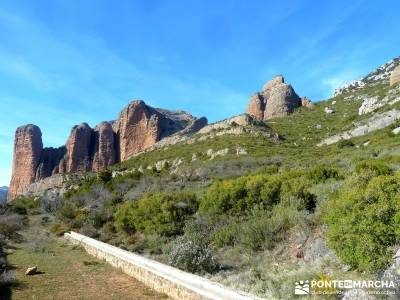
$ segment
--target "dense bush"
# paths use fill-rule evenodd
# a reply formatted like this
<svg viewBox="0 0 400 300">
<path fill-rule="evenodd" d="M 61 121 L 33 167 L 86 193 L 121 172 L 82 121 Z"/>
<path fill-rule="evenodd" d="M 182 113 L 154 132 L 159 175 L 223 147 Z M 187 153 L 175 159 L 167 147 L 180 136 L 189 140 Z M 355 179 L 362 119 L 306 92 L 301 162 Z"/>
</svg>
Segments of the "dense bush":
<svg viewBox="0 0 400 300">
<path fill-rule="evenodd" d="M 357 164 L 355 168 L 357 173 L 366 173 L 371 175 L 372 176 L 389 175 L 393 174 L 393 170 L 385 163 L 381 161 L 378 159 L 370 159 L 361 162 Z"/>
<path fill-rule="evenodd" d="M 214 215 L 217 217 L 224 214 L 235 216 L 246 215 L 256 207 L 269 210 L 275 205 L 281 202 L 289 206 L 296 206 L 298 210 L 306 209 L 309 211 L 313 211 L 316 205 L 315 196 L 309 192 L 311 184 L 306 172 L 297 170 L 298 171 L 287 171 L 282 173 L 271 175 L 266 175 L 260 174 L 240 177 L 232 180 L 217 181 L 207 189 L 201 199 L 199 211 L 202 215 Z M 324 176 L 334 176 L 329 173 Z"/>
<path fill-rule="evenodd" d="M 198 207 L 197 197 L 193 194 L 183 193 L 159 193 L 146 195 L 139 200 L 133 201 L 128 201 L 122 204 L 118 209 L 115 215 L 115 223 L 118 228 L 128 232 L 138 231 L 148 234 L 156 234 L 170 236 L 182 233 L 184 222 L 194 214 Z"/>
<path fill-rule="evenodd" d="M 221 214 L 236 215 L 243 214 L 251 210 L 254 206 L 258 205 L 269 206 L 277 202 L 280 189 L 281 182 L 273 178 L 269 180 L 267 175 L 254 175 L 252 176 L 247 176 L 232 180 L 217 181 L 208 188 L 201 199 L 199 211 L 202 215 L 213 214 L 217 216 Z"/>
<path fill-rule="evenodd" d="M 16 199 L 10 204 L 10 211 L 11 211 L 18 214 L 24 215 L 34 213 L 40 206 L 40 200 L 32 197 L 29 197 L 21 196 Z"/>
<path fill-rule="evenodd" d="M 372 179 L 363 186 L 350 185 L 336 197 L 332 201 L 328 208 L 325 220 L 329 226 L 328 237 L 329 244 L 336 252 L 343 262 L 362 271 L 367 271 L 372 272 L 384 268 L 390 261 L 392 254 L 391 247 L 394 246 L 399 239 L 400 229 L 400 181 L 398 176 L 382 175 Z M 382 168 L 377 168 L 374 172 L 380 173 Z"/>
<path fill-rule="evenodd" d="M 343 177 L 338 169 L 332 166 L 322 165 L 318 165 L 310 170 L 308 173 L 307 177 L 314 183 L 318 183 L 325 182 L 329 179 L 343 179 Z"/>
<path fill-rule="evenodd" d="M 197 272 L 206 272 L 211 273 L 219 269 L 217 261 L 214 254 L 213 249 L 210 243 L 209 233 L 210 229 L 206 224 L 194 220 L 188 222 L 184 228 L 185 234 L 176 239 L 169 255 L 169 260 L 170 264 L 181 269 L 192 273 Z"/>
<path fill-rule="evenodd" d="M 249 250 L 256 250 L 269 249 L 273 248 L 276 243 L 284 239 L 289 229 L 301 223 L 305 219 L 305 215 L 294 207 L 280 205 L 276 205 L 271 212 L 260 209 L 254 209 L 248 218 L 243 220 L 233 219 L 226 225 L 221 227 L 214 232 L 213 239 L 213 244 L 217 247 L 229 246 L 237 245 Z"/>
<path fill-rule="evenodd" d="M 15 214 L 11 214 L 8 212 L 0 211 L 0 299 L 3 294 L 2 293 L 7 285 L 11 284 L 14 279 L 13 274 L 8 271 L 12 268 L 8 264 L 6 255 L 5 250 L 9 245 L 8 244 L 9 241 L 20 241 L 21 237 L 18 232 L 23 226 L 25 222 L 25 218 L 20 215 Z"/>
</svg>

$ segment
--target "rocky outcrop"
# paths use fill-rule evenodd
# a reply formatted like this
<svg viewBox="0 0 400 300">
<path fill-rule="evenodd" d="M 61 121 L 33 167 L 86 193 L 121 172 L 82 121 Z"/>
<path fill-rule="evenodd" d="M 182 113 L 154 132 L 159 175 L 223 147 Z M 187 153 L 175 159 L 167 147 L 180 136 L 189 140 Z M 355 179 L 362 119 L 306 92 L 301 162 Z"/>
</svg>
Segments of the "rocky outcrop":
<svg viewBox="0 0 400 300">
<path fill-rule="evenodd" d="M 258 92 L 251 96 L 250 99 L 249 104 L 248 104 L 246 112 L 254 117 L 259 120 L 263 120 L 264 118 L 265 104 L 264 94 Z"/>
<path fill-rule="evenodd" d="M 396 109 L 393 109 L 388 111 L 376 114 L 360 123 L 356 123 L 354 128 L 344 132 L 327 138 L 320 142 L 317 146 L 330 145 L 338 142 L 342 140 L 347 140 L 352 138 L 366 135 L 372 132 L 377 130 L 382 129 L 391 125 L 400 119 L 400 111 Z"/>
<path fill-rule="evenodd" d="M 301 100 L 292 87 L 289 85 L 283 83 L 278 85 L 277 85 L 269 91 L 268 90 L 269 97 L 266 97 L 266 108 L 264 112 L 264 119 L 266 120 L 275 117 L 279 117 L 286 116 L 292 112 L 297 108 L 301 106 Z M 267 93 L 264 94 L 267 95 Z"/>
<path fill-rule="evenodd" d="M 308 97 L 302 97 L 301 100 L 301 106 L 304 107 L 311 109 L 313 109 L 315 106 L 312 102 Z"/>
<path fill-rule="evenodd" d="M 398 65 L 392 72 L 390 78 L 390 85 L 393 86 L 395 84 L 400 82 L 400 65 Z"/>
<path fill-rule="evenodd" d="M 277 117 L 285 116 L 289 114 L 299 107 L 304 106 L 310 108 L 314 107 L 312 103 L 308 98 L 301 98 L 297 95 L 292 86 L 285 83 L 283 76 L 279 75 L 266 83 L 263 87 L 263 91 L 255 94 L 251 97 L 247 109 L 247 113 L 251 115 L 258 120 L 265 120 Z"/>
<path fill-rule="evenodd" d="M 370 87 L 378 85 L 384 83 L 390 83 L 390 79 L 393 74 L 395 69 L 400 65 L 400 57 L 398 57 L 393 59 L 382 65 L 366 76 L 360 79 L 347 83 L 343 86 L 339 88 L 334 91 L 334 97 L 338 96 L 342 94 L 349 93 L 364 88 L 366 84 Z"/>
<path fill-rule="evenodd" d="M 31 183 L 35 181 L 37 168 L 40 162 L 43 147 L 42 140 L 42 134 L 40 128 L 34 125 L 30 124 L 17 128 L 15 136 L 12 173 L 12 177 L 9 188 L 7 199 L 10 200 L 16 198 L 14 197 L 23 192 Z"/>
<path fill-rule="evenodd" d="M 161 138 L 161 131 L 162 115 L 152 108 L 148 106 L 141 100 L 137 100 L 130 103 L 121 113 L 118 120 L 119 127 L 118 128 L 120 155 L 122 161 L 127 159 L 136 153 L 140 152 L 156 143 Z"/>
<path fill-rule="evenodd" d="M 96 172 L 116 163 L 117 159 L 117 154 L 118 148 L 116 144 L 116 135 L 110 122 L 103 122 L 95 127 L 95 142 L 96 140 L 95 151 L 92 166 L 92 171 Z"/>
<path fill-rule="evenodd" d="M 66 146 L 66 172 L 71 173 L 81 171 L 87 171 L 91 170 L 91 152 L 93 151 L 92 146 L 95 143 L 92 139 L 93 131 L 88 124 L 84 123 L 73 127 L 70 135 L 67 141 Z"/>
<path fill-rule="evenodd" d="M 40 162 L 37 168 L 36 172 L 35 181 L 51 176 L 59 172 L 59 166 L 60 162 L 65 155 L 67 149 L 63 146 L 58 148 L 44 148 L 41 154 Z"/>
<path fill-rule="evenodd" d="M 149 148 L 162 139 L 179 132 L 183 134 L 192 134 L 207 125 L 207 118 L 198 119 L 183 111 L 172 111 L 150 107 L 141 100 L 134 100 L 121 112 L 117 121 L 103 122 L 92 129 L 86 122 L 73 127 L 65 145 L 58 148 L 43 148 L 40 128 L 34 125 L 28 125 L 18 128 L 16 133 L 14 151 L 13 172 L 8 199 L 13 199 L 18 195 L 24 192 L 30 184 L 56 174 L 93 171 L 97 172 L 114 164 L 127 159 L 136 154 Z"/>
</svg>

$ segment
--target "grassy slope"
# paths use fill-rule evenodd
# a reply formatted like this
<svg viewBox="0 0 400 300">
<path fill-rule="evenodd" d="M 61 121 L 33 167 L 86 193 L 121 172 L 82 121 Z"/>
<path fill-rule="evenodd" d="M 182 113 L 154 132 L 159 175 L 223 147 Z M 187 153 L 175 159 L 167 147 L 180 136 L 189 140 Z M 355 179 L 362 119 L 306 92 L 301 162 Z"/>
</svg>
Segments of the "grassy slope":
<svg viewBox="0 0 400 300">
<path fill-rule="evenodd" d="M 373 97 L 377 96 L 381 100 L 392 88 L 386 83 L 379 83 L 372 86 L 368 85 L 361 89 L 346 92 L 336 97 L 317 103 L 314 109 L 301 109 L 286 117 L 269 120 L 266 124 L 286 139 L 276 143 L 258 138 L 247 136 L 223 136 L 205 141 L 187 145 L 178 144 L 167 148 L 142 154 L 122 163 L 121 166 L 129 168 L 152 164 L 162 159 L 171 159 L 182 156 L 188 163 L 193 153 L 205 151 L 210 148 L 216 150 L 226 148 L 234 149 L 236 145 L 244 146 L 248 151 L 248 156 L 257 159 L 265 159 L 278 158 L 290 164 L 302 165 L 315 164 L 315 157 L 329 161 L 344 158 L 343 151 L 346 155 L 347 149 L 338 149 L 337 145 L 315 147 L 319 142 L 325 138 L 345 131 L 354 128 L 354 123 L 363 121 L 369 118 L 373 114 L 358 116 L 358 109 L 363 101 L 359 98 Z M 387 146 L 391 149 L 396 143 L 388 134 L 392 127 L 380 130 L 363 137 L 355 138 L 354 143 L 360 144 L 366 141 L 371 141 L 368 150 L 382 150 Z M 393 105 L 386 105 L 375 112 L 381 112 L 400 107 L 400 102 Z M 327 115 L 324 111 L 325 107 L 333 108 L 335 113 Z M 219 160 L 237 159 L 233 153 Z M 355 150 L 358 155 L 368 149 Z M 351 97 L 354 100 L 345 100 Z M 354 152 L 355 148 L 350 151 Z"/>
<path fill-rule="evenodd" d="M 107 264 L 90 256 L 79 247 L 71 245 L 62 239 L 48 234 L 46 229 L 41 226 L 37 216 L 32 219 L 28 228 L 23 233 L 25 242 L 15 245 L 16 249 L 8 256 L 10 263 L 15 267 L 17 282 L 12 291 L 12 299 L 103 299 L 106 294 L 108 299 L 157 299 L 168 298 L 151 290 L 133 278 L 113 268 Z M 24 276 L 26 268 L 34 265 L 38 266 L 38 270 L 43 273 L 32 276 Z"/>
</svg>

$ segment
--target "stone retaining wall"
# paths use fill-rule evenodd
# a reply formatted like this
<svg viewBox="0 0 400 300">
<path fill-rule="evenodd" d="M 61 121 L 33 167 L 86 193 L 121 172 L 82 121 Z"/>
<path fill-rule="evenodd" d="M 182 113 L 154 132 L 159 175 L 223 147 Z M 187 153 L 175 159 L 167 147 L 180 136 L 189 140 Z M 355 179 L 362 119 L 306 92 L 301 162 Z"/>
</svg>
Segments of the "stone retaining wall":
<svg viewBox="0 0 400 300">
<path fill-rule="evenodd" d="M 239 300 L 262 299 L 251 295 L 229 289 L 211 281 L 196 275 L 182 271 L 172 267 L 127 251 L 121 249 L 74 232 L 65 233 L 64 237 L 73 243 L 81 245 L 89 254 L 106 261 L 115 267 L 120 269 L 125 273 L 135 278 L 151 288 L 172 298 L 181 300 L 186 299 L 190 300 L 209 299 Z"/>
</svg>

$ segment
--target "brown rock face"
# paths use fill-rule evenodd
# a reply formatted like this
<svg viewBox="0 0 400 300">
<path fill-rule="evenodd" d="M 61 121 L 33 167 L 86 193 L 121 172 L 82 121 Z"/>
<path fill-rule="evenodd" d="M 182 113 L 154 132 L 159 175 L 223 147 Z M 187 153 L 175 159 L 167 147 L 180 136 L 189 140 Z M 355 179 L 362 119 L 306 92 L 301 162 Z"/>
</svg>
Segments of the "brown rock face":
<svg viewBox="0 0 400 300">
<path fill-rule="evenodd" d="M 103 169 L 116 163 L 116 155 L 114 131 L 110 122 L 104 122 L 95 127 L 95 131 L 96 139 L 95 152 L 93 160 L 92 169 L 95 173 Z"/>
<path fill-rule="evenodd" d="M 36 171 L 35 181 L 37 181 L 43 179 L 43 178 L 51 176 L 57 173 L 59 173 L 59 164 L 61 160 L 64 156 L 66 152 L 66 149 L 64 146 L 57 148 L 44 148 L 41 154 L 40 161 Z"/>
<path fill-rule="evenodd" d="M 270 94 L 267 100 L 266 108 L 264 114 L 264 119 L 269 119 L 275 117 L 279 117 L 286 116 L 290 113 L 296 108 L 301 107 L 301 101 L 299 97 L 295 92 L 291 86 L 283 83 L 276 86 L 270 90 Z"/>
<path fill-rule="evenodd" d="M 8 199 L 11 200 L 25 191 L 30 184 L 58 173 L 68 173 L 92 171 L 97 172 L 148 148 L 161 139 L 180 131 L 185 134 L 196 132 L 207 124 L 207 118 L 197 119 L 184 111 L 172 111 L 161 109 L 156 109 L 146 105 L 143 101 L 138 100 L 130 103 L 120 114 L 118 121 L 102 122 L 93 130 L 86 122 L 73 127 L 65 146 L 57 148 L 43 148 L 40 129 L 34 125 L 27 125 L 17 129 L 15 143 L 12 179 L 10 185 Z"/>
<path fill-rule="evenodd" d="M 8 197 L 7 195 L 8 200 L 12 200 L 19 194 L 25 190 L 27 186 L 35 181 L 36 171 L 39 164 L 43 146 L 42 141 L 42 134 L 40 128 L 34 125 L 29 124 L 18 128 L 16 131 L 15 136 L 13 160 L 13 166 L 12 177 L 9 188 Z"/>
<path fill-rule="evenodd" d="M 400 65 L 396 67 L 393 71 L 390 78 L 390 84 L 391 86 L 399 82 L 400 82 Z"/>
<path fill-rule="evenodd" d="M 265 102 L 264 97 L 262 93 L 257 93 L 250 97 L 250 100 L 247 109 L 247 113 L 253 116 L 258 120 L 264 120 Z"/>
<path fill-rule="evenodd" d="M 67 141 L 66 146 L 66 172 L 70 173 L 82 171 L 87 171 L 91 170 L 91 153 L 93 150 L 91 146 L 94 141 L 92 141 L 92 135 L 93 131 L 86 122 L 81 124 L 73 127 L 70 135 Z"/>
<path fill-rule="evenodd" d="M 128 159 L 129 157 L 150 147 L 160 139 L 161 132 L 160 123 L 160 114 L 153 109 L 149 107 L 141 100 L 137 100 L 131 102 L 121 113 L 118 120 L 119 126 L 118 130 L 120 151 L 120 157 L 121 161 Z"/>
<path fill-rule="evenodd" d="M 280 117 L 288 115 L 303 104 L 303 103 L 292 87 L 292 86 L 285 83 L 283 76 L 279 75 L 266 83 L 263 87 L 263 91 L 252 96 L 247 107 L 247 113 L 259 120 L 266 120 L 275 117 Z M 304 105 L 311 107 L 312 103 L 307 99 L 309 102 L 304 101 Z"/>
</svg>

